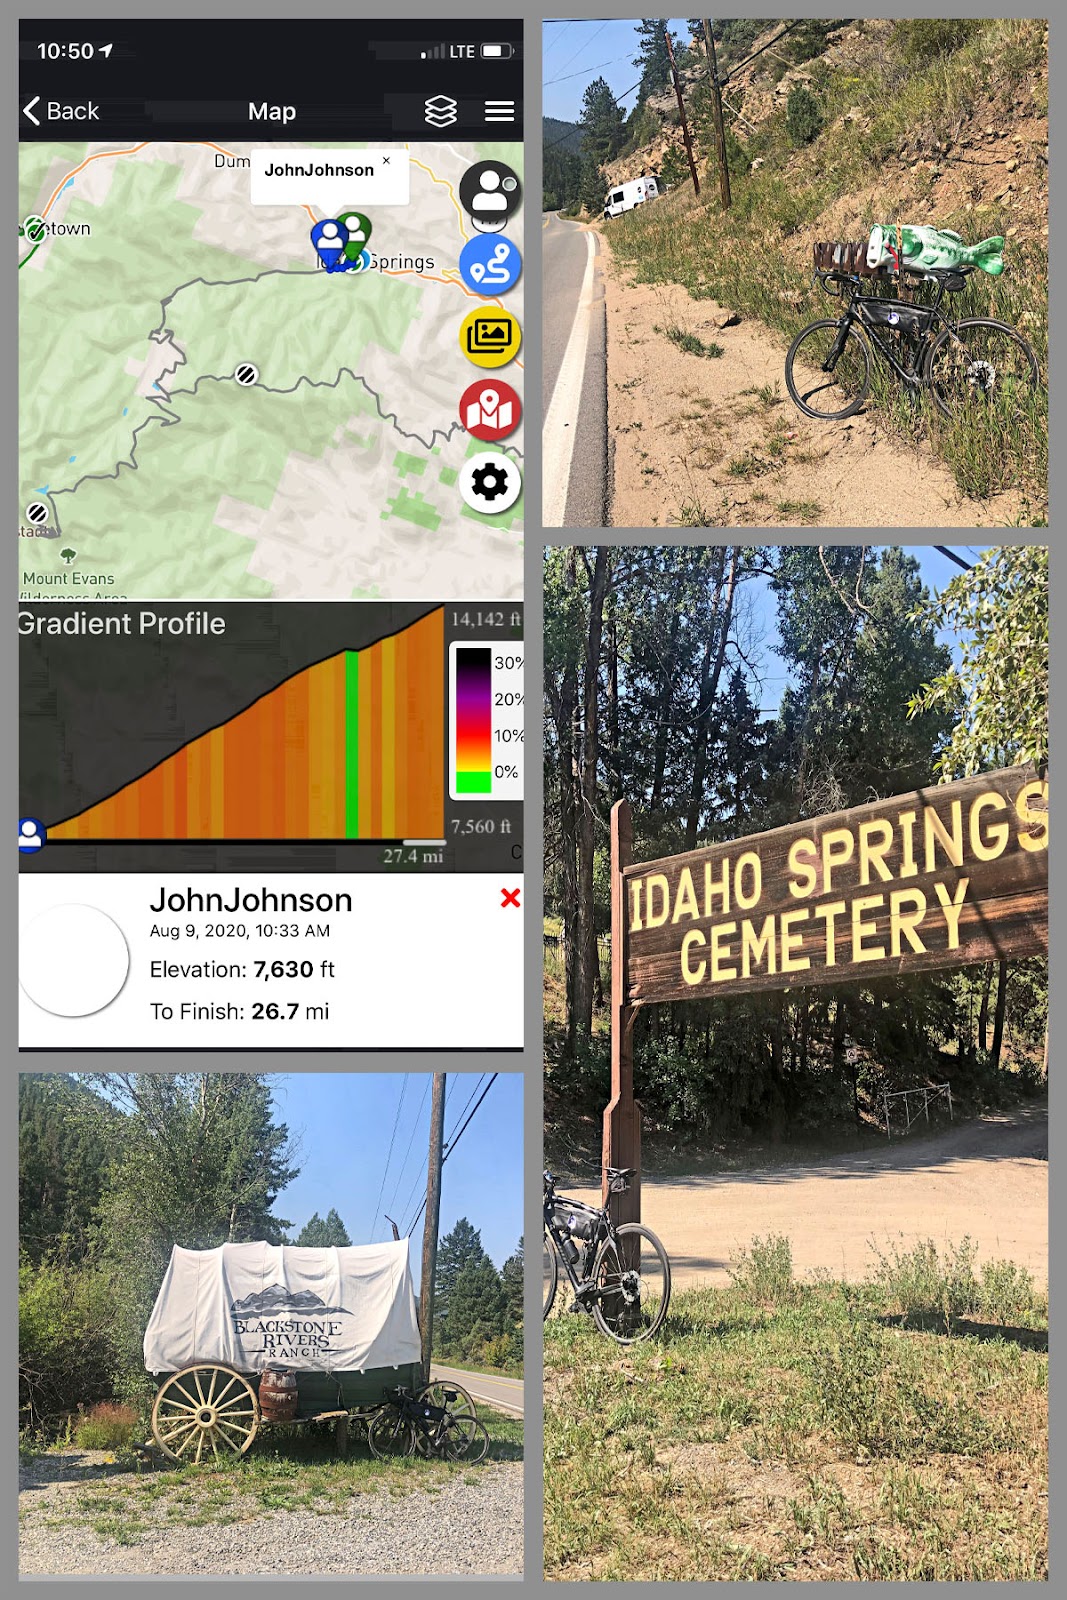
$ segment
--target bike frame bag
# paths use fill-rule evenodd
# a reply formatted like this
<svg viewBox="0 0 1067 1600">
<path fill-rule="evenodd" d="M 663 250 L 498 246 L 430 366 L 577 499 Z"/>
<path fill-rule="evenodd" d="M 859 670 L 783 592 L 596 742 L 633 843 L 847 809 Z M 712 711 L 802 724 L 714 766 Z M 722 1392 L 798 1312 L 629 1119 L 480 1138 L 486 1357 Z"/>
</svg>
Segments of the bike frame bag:
<svg viewBox="0 0 1067 1600">
<path fill-rule="evenodd" d="M 593 1208 L 577 1202 L 567 1201 L 556 1201 L 553 1210 L 553 1220 L 558 1227 L 573 1237 L 590 1240 L 594 1237 L 599 1220 L 597 1211 Z"/>
<path fill-rule="evenodd" d="M 894 299 L 864 298 L 857 301 L 856 309 L 861 321 L 868 327 L 900 332 L 910 337 L 919 337 L 927 331 L 933 319 L 933 314 L 928 308 L 906 304 Z"/>
</svg>

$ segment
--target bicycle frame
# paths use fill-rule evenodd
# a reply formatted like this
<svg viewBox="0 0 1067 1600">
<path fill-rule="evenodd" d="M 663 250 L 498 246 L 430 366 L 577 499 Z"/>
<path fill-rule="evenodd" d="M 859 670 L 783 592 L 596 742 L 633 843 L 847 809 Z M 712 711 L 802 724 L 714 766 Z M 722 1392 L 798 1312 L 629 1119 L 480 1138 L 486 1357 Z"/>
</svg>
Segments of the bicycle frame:
<svg viewBox="0 0 1067 1600">
<path fill-rule="evenodd" d="M 568 1233 L 555 1222 L 553 1212 L 557 1203 L 566 1201 L 566 1196 L 558 1196 L 553 1185 L 545 1191 L 543 1215 L 545 1231 L 551 1241 L 557 1257 L 569 1280 L 574 1298 L 589 1312 L 593 1301 L 604 1297 L 592 1281 L 590 1275 L 597 1251 L 604 1240 L 612 1236 L 613 1231 L 608 1213 L 602 1209 L 596 1212 L 597 1221 L 592 1238 L 578 1245 Z M 564 1246 L 564 1241 L 576 1250 L 576 1261 L 571 1261 Z M 575 1269 L 580 1265 L 581 1273 Z"/>
<path fill-rule="evenodd" d="M 838 356 L 844 348 L 847 329 L 858 325 L 873 349 L 887 363 L 906 386 L 917 389 L 923 387 L 927 381 L 921 374 L 923 354 L 943 328 L 954 333 L 955 326 L 940 311 L 940 304 L 946 290 L 944 280 L 938 281 L 936 297 L 931 305 L 921 308 L 930 314 L 930 321 L 921 338 L 908 342 L 912 358 L 909 365 L 902 364 L 888 344 L 883 342 L 874 330 L 865 323 L 855 307 L 863 300 L 877 297 L 863 295 L 863 280 L 857 276 L 846 277 L 838 273 L 817 272 L 814 276 L 819 279 L 826 293 L 831 294 L 826 287 L 828 279 L 850 288 L 848 303 L 838 320 L 840 345 L 836 342 L 830 357 L 823 369 L 832 372 Z"/>
</svg>

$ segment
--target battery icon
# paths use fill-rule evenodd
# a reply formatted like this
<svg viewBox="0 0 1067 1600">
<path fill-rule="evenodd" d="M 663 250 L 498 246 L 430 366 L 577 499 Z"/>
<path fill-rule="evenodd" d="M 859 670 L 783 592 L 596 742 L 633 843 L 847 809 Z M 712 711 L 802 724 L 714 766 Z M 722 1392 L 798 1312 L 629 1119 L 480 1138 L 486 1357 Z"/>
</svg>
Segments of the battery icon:
<svg viewBox="0 0 1067 1600">
<path fill-rule="evenodd" d="M 513 55 L 513 47 L 508 43 L 488 43 L 480 45 L 480 56 L 485 59 L 510 59 Z"/>
</svg>

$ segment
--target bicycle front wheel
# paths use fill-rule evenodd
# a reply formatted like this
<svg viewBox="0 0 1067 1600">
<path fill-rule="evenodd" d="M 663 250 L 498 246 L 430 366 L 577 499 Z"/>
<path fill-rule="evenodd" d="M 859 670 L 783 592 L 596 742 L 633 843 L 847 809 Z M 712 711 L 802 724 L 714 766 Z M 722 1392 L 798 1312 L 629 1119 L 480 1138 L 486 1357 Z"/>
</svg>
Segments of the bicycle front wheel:
<svg viewBox="0 0 1067 1600">
<path fill-rule="evenodd" d="M 473 1465 L 481 1461 L 488 1452 L 490 1440 L 486 1427 L 476 1418 L 461 1414 L 450 1417 L 441 1438 L 439 1452 L 446 1461 L 461 1461 Z"/>
<path fill-rule="evenodd" d="M 966 319 L 941 333 L 929 350 L 926 367 L 926 380 L 936 407 L 948 418 L 973 417 L 1008 422 L 1027 408 L 1040 380 L 1036 355 L 1023 337 L 1011 327 L 989 318 Z"/>
<path fill-rule="evenodd" d="M 558 1286 L 558 1261 L 554 1247 L 546 1232 L 543 1238 L 543 1320 L 547 1320 L 553 1306 Z"/>
<path fill-rule="evenodd" d="M 626 1223 L 619 1226 L 601 1246 L 596 1258 L 593 1275 L 598 1293 L 592 1301 L 593 1319 L 602 1331 L 621 1344 L 631 1344 L 651 1337 L 662 1324 L 668 1308 L 671 1286 L 670 1264 L 661 1241 L 642 1224 Z"/>
<path fill-rule="evenodd" d="M 378 1459 L 393 1459 L 411 1456 L 415 1450 L 415 1431 L 411 1423 L 398 1411 L 390 1406 L 379 1411 L 370 1422 L 368 1429 L 368 1442 L 371 1453 Z"/>
<path fill-rule="evenodd" d="M 833 353 L 840 334 L 840 321 L 825 318 L 803 329 L 793 341 L 786 356 L 785 373 L 787 388 L 794 402 L 805 415 L 822 421 L 848 418 L 860 409 L 870 386 L 870 356 L 867 341 L 854 325 L 849 325 L 843 346 L 835 358 Z"/>
</svg>

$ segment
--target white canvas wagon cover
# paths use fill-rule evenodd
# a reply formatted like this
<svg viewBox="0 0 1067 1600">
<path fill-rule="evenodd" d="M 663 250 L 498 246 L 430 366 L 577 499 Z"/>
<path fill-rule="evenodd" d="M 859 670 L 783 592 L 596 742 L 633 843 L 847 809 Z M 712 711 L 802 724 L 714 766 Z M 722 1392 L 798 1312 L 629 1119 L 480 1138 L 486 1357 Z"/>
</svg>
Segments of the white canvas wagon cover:
<svg viewBox="0 0 1067 1600">
<path fill-rule="evenodd" d="M 144 1337 L 144 1364 L 150 1373 L 175 1372 L 195 1361 L 221 1362 L 250 1373 L 281 1364 L 299 1371 L 358 1372 L 419 1362 L 421 1351 L 408 1253 L 408 1239 L 378 1244 L 338 1248 L 304 1248 L 254 1243 L 228 1244 L 202 1252 L 175 1246 Z"/>
</svg>

